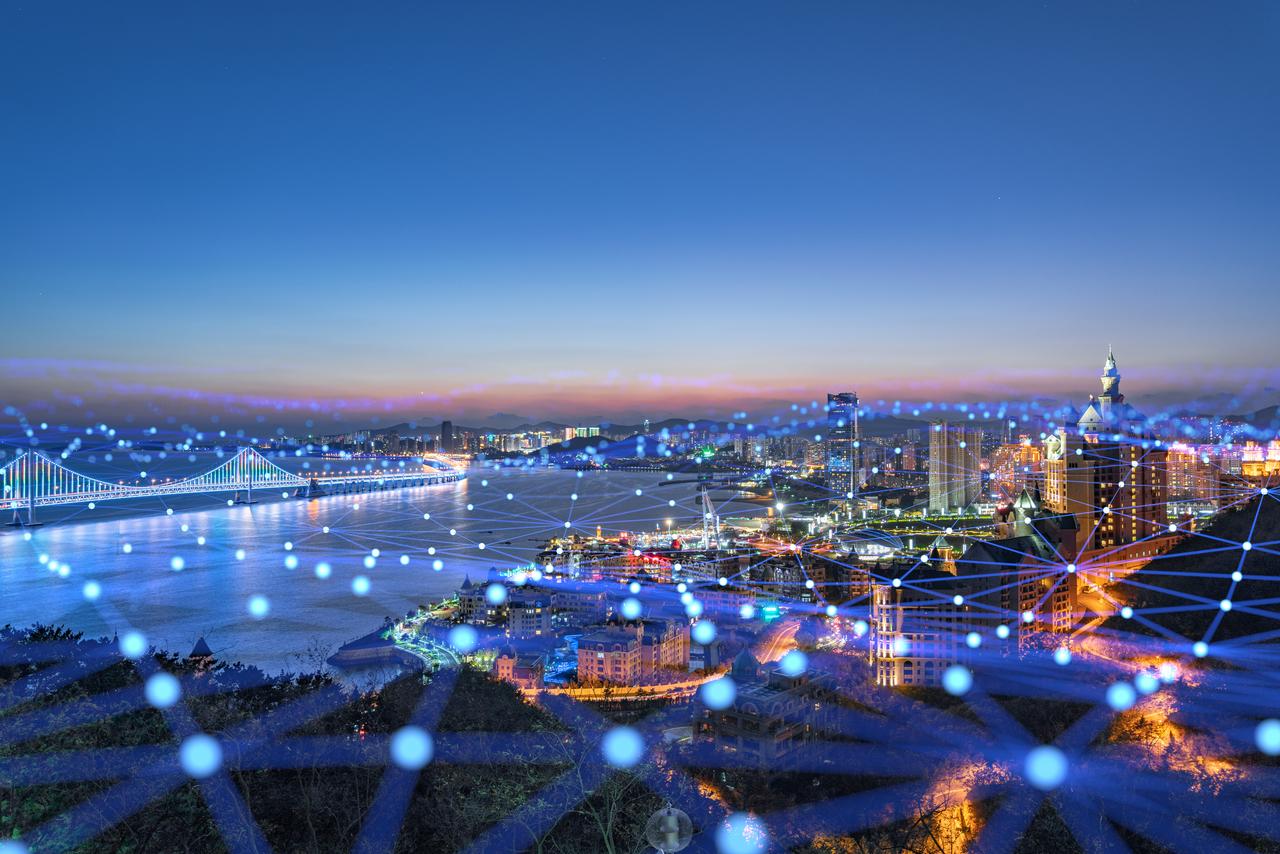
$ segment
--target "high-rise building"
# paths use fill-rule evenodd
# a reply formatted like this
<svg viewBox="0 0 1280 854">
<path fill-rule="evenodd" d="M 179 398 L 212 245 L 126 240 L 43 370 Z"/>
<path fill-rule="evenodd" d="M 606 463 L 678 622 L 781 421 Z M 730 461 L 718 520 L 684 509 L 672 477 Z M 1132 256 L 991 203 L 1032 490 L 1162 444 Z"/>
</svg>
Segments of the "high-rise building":
<svg viewBox="0 0 1280 854">
<path fill-rule="evenodd" d="M 441 422 L 440 435 L 440 450 L 445 453 L 451 453 L 455 450 L 454 437 L 454 429 L 451 421 L 446 420 Z"/>
<path fill-rule="evenodd" d="M 1088 560 L 1088 553 L 1106 552 L 1112 556 L 1108 563 L 1118 567 L 1126 562 L 1146 560 L 1168 547 L 1167 541 L 1152 538 L 1165 530 L 1167 523 L 1167 451 L 1149 434 L 1144 417 L 1126 402 L 1119 388 L 1120 377 L 1113 354 L 1109 353 L 1102 374 L 1103 395 L 1091 399 L 1072 431 L 1060 429 L 1045 440 L 1043 504 L 1049 511 L 1075 516 L 1078 534 L 1074 549 L 1078 560 Z"/>
<path fill-rule="evenodd" d="M 929 485 L 929 514 L 941 515 L 962 512 L 981 499 L 982 493 L 982 432 L 967 426 L 939 422 L 930 426 Z"/>
<path fill-rule="evenodd" d="M 825 468 L 827 485 L 835 501 L 847 500 L 858 490 L 860 483 L 858 415 L 858 399 L 854 392 L 828 393 Z"/>
</svg>

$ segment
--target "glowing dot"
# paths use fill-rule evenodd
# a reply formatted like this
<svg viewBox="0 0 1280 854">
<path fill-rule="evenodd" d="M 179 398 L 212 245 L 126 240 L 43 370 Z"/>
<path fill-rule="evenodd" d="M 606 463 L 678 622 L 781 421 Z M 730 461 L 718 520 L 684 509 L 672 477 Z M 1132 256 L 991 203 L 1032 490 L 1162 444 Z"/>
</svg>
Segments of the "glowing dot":
<svg viewBox="0 0 1280 854">
<path fill-rule="evenodd" d="M 1022 613 L 1022 619 L 1024 623 L 1030 623 L 1034 621 L 1034 614 L 1031 610 L 1027 610 Z"/>
<path fill-rule="evenodd" d="M 797 650 L 791 650 L 784 655 L 779 661 L 779 669 L 785 675 L 791 677 L 796 677 L 801 675 L 808 669 L 808 659 L 804 652 Z"/>
<path fill-rule="evenodd" d="M 860 619 L 856 621 L 855 620 L 854 629 L 855 636 L 860 637 L 866 635 L 869 630 L 869 624 L 864 620 Z"/>
<path fill-rule="evenodd" d="M 1033 786 L 1044 791 L 1055 789 L 1065 781 L 1068 771 L 1068 762 L 1061 750 L 1050 745 L 1042 745 L 1030 750 L 1024 763 L 1024 770 L 1026 778 Z"/>
<path fill-rule="evenodd" d="M 644 742 L 639 732 L 629 726 L 617 726 L 607 732 L 602 740 L 601 748 L 607 762 L 614 767 L 623 768 L 630 768 L 638 764 L 643 757 L 645 748 Z"/>
<path fill-rule="evenodd" d="M 218 771 L 222 763 L 222 748 L 215 739 L 205 734 L 201 733 L 189 737 L 182 742 L 179 752 L 180 762 L 185 772 L 190 776 L 196 778 L 206 778 Z"/>
<path fill-rule="evenodd" d="M 1009 626 L 1002 624 L 996 627 L 996 634 L 998 638 L 1002 640 L 1008 638 L 1010 633 Z"/>
<path fill-rule="evenodd" d="M 1229 612 L 1232 608 L 1232 602 L 1228 599 L 1222 599 L 1219 604 L 1220 609 L 1224 612 Z"/>
<path fill-rule="evenodd" d="M 1231 578 L 1234 582 L 1238 582 L 1242 581 L 1243 577 L 1242 573 L 1238 570 L 1232 572 Z"/>
<path fill-rule="evenodd" d="M 1069 664 L 1072 659 L 1072 654 L 1069 648 L 1060 645 L 1053 653 L 1053 658 L 1056 663 L 1061 666 L 1065 666 Z"/>
<path fill-rule="evenodd" d="M 1167 529 L 1169 533 L 1176 533 L 1178 529 L 1177 523 L 1170 523 Z"/>
<path fill-rule="evenodd" d="M 963 605 L 964 599 L 963 595 L 956 594 L 958 595 L 953 596 L 953 604 L 957 606 Z"/>
<path fill-rule="evenodd" d="M 248 599 L 247 608 L 250 615 L 257 619 L 263 619 L 269 614 L 270 606 L 268 599 L 264 596 L 260 595 L 253 595 Z"/>
<path fill-rule="evenodd" d="M 893 578 L 891 583 L 894 588 L 901 588 L 901 578 Z"/>
<path fill-rule="evenodd" d="M 133 552 L 133 546 L 129 543 L 124 543 L 122 546 L 122 552 L 125 554 L 129 554 Z"/>
<path fill-rule="evenodd" d="M 782 502 L 777 502 L 775 507 L 778 512 L 782 512 L 785 508 L 785 504 Z"/>
<path fill-rule="evenodd" d="M 167 508 L 166 510 L 166 514 L 167 516 L 171 516 L 175 513 L 174 512 L 172 508 Z"/>
<path fill-rule="evenodd" d="M 486 600 L 491 604 L 496 605 L 500 605 L 506 602 L 508 595 L 506 588 L 503 584 L 495 582 L 487 586 L 486 591 Z"/>
<path fill-rule="evenodd" d="M 1246 541 L 1241 544 L 1241 548 L 1245 551 L 1250 551 L 1252 548 L 1252 542 Z"/>
<path fill-rule="evenodd" d="M 206 538 L 203 536 L 197 536 L 197 545 L 206 545 Z"/>
<path fill-rule="evenodd" d="M 721 710 L 731 706 L 736 696 L 736 685 L 729 676 L 723 676 L 705 683 L 700 690 L 700 695 L 703 703 L 708 707 L 714 710 Z"/>
<path fill-rule="evenodd" d="M 943 672 L 942 683 L 945 690 L 955 696 L 962 696 L 971 689 L 973 682 L 973 677 L 969 669 L 961 665 L 952 665 Z"/>
<path fill-rule="evenodd" d="M 637 581 L 632 581 L 628 586 L 629 591 L 633 594 L 638 594 L 641 589 L 641 584 Z"/>
<path fill-rule="evenodd" d="M 753 619 L 755 615 L 755 607 L 749 603 L 745 603 L 739 607 L 739 614 L 742 619 L 747 620 Z"/>
<path fill-rule="evenodd" d="M 1208 655 L 1208 645 L 1203 641 L 1196 641 L 1192 646 L 1193 654 L 1197 657 L 1202 658 Z"/>
<path fill-rule="evenodd" d="M 147 679 L 144 687 L 144 691 L 147 701 L 156 708 L 169 708 L 177 702 L 181 695 L 181 687 L 179 681 L 170 674 L 162 671 L 154 674 Z"/>
<path fill-rule="evenodd" d="M 376 564 L 376 559 L 371 555 L 367 555 L 362 559 L 363 566 L 367 569 L 373 569 Z"/>
<path fill-rule="evenodd" d="M 185 567 L 185 560 L 180 556 L 173 556 L 170 561 L 170 568 L 175 571 L 182 571 Z"/>
<path fill-rule="evenodd" d="M 1159 686 L 1159 681 L 1155 674 L 1144 669 L 1136 674 L 1134 680 L 1134 684 L 1137 690 L 1144 695 L 1153 693 Z"/>
<path fill-rule="evenodd" d="M 351 588 L 354 594 L 358 596 L 364 596 L 368 594 L 371 586 L 370 580 L 365 575 L 357 575 L 352 579 Z"/>
<path fill-rule="evenodd" d="M 328 526 L 323 526 L 322 529 L 322 533 L 326 534 L 330 533 L 330 527 Z"/>
<path fill-rule="evenodd" d="M 436 547 L 432 546 L 427 549 L 428 555 L 435 555 L 436 553 Z"/>
<path fill-rule="evenodd" d="M 466 510 L 470 511 L 474 509 L 474 505 L 472 503 L 468 503 L 466 506 Z"/>
<path fill-rule="evenodd" d="M 442 559 L 435 559 L 432 564 L 432 569 L 435 571 L 441 571 L 444 565 Z"/>
<path fill-rule="evenodd" d="M 290 541 L 286 541 L 284 544 L 284 549 L 287 551 L 291 551 L 293 548 L 293 543 Z"/>
<path fill-rule="evenodd" d="M 147 645 L 144 636 L 140 633 L 136 631 L 129 631 L 119 639 L 119 644 L 122 654 L 131 659 L 139 659 L 146 651 Z"/>
<path fill-rule="evenodd" d="M 1134 687 L 1126 682 L 1118 682 L 1109 686 L 1106 692 L 1106 699 L 1109 706 L 1116 711 L 1124 711 L 1132 707 L 1136 701 L 1137 697 Z"/>
<path fill-rule="evenodd" d="M 90 601 L 95 601 L 101 596 L 101 587 L 99 583 L 95 581 L 87 581 L 83 586 L 82 591 L 84 598 Z"/>
<path fill-rule="evenodd" d="M 1176 681 L 1178 673 L 1178 669 L 1176 665 L 1171 662 L 1165 662 L 1160 665 L 1159 670 L 1160 680 L 1166 684 Z"/>
<path fill-rule="evenodd" d="M 640 601 L 633 597 L 627 597 L 621 604 L 620 611 L 623 617 L 628 620 L 634 620 L 639 618 L 642 612 L 642 606 Z"/>
<path fill-rule="evenodd" d="M 330 577 L 332 570 L 331 565 L 326 562 L 320 562 L 315 567 L 314 572 L 316 577 L 322 579 L 326 579 Z"/>
<path fill-rule="evenodd" d="M 512 501 L 514 497 L 513 493 L 507 493 L 506 495 L 506 499 L 510 501 L 511 499 Z"/>
<path fill-rule="evenodd" d="M 297 556 L 293 555 L 287 555 L 284 561 L 285 568 L 292 570 L 297 568 L 299 562 Z"/>
<path fill-rule="evenodd" d="M 965 641 L 967 646 L 972 649 L 978 648 L 981 644 L 981 636 L 975 631 L 971 631 L 966 636 Z"/>
<path fill-rule="evenodd" d="M 430 518 L 430 514 L 431 513 L 427 512 L 422 515 L 423 520 L 429 520 Z"/>
<path fill-rule="evenodd" d="M 755 854 L 769 850 L 769 838 L 766 827 L 761 821 L 745 813 L 734 813 L 726 818 L 724 822 L 717 828 L 715 836 L 716 849 L 719 854 Z"/>
<path fill-rule="evenodd" d="M 478 632 L 470 625 L 459 625 L 450 630 L 447 637 L 449 644 L 459 651 L 464 653 L 469 652 L 475 648 L 478 642 Z"/>
<path fill-rule="evenodd" d="M 434 751 L 433 740 L 427 732 L 418 726 L 410 725 L 397 730 L 392 736 L 390 743 L 391 758 L 396 765 L 407 770 L 419 770 L 431 761 Z"/>
<path fill-rule="evenodd" d="M 643 493 L 642 489 L 636 489 L 634 493 L 638 496 L 642 495 Z"/>
<path fill-rule="evenodd" d="M 1077 565 L 1073 563 L 1067 565 L 1067 571 L 1070 573 L 1075 573 L 1077 569 Z"/>
<path fill-rule="evenodd" d="M 1121 616 L 1125 619 L 1130 619 L 1133 614 L 1133 609 L 1129 606 L 1123 606 L 1121 609 Z"/>
<path fill-rule="evenodd" d="M 1280 720 L 1269 718 L 1260 722 L 1255 730 L 1255 742 L 1261 752 L 1270 756 L 1280 755 Z"/>
<path fill-rule="evenodd" d="M 479 544 L 478 542 L 478 548 L 479 550 L 483 550 L 486 548 L 486 544 L 484 542 L 480 542 Z"/>
<path fill-rule="evenodd" d="M 831 617 L 835 617 L 838 612 L 837 606 L 833 604 L 826 607 L 826 612 L 827 616 Z"/>
</svg>

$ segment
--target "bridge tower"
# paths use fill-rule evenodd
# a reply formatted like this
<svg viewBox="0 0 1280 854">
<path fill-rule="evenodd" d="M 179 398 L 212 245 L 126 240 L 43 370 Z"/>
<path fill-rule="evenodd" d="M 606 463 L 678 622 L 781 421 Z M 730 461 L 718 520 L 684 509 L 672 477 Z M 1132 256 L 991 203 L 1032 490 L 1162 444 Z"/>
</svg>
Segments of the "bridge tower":
<svg viewBox="0 0 1280 854">
<path fill-rule="evenodd" d="M 38 475 L 38 457 L 33 451 L 24 451 L 19 459 L 18 481 L 25 493 L 27 519 L 23 521 L 21 508 L 15 507 L 12 521 L 8 523 L 8 527 L 38 527 L 43 524 L 35 520 L 36 492 L 36 479 Z"/>
</svg>

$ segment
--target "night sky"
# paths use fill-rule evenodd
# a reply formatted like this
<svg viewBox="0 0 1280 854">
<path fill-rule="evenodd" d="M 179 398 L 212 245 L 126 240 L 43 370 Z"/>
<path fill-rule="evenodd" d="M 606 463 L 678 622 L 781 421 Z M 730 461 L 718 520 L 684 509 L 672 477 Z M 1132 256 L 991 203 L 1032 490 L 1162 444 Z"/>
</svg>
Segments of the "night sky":
<svg viewBox="0 0 1280 854">
<path fill-rule="evenodd" d="M 0 342 L 4 396 L 21 405 L 59 391 L 113 401 L 186 391 L 276 398 L 357 397 L 407 413 L 654 414 L 724 411 L 847 388 L 889 398 L 1091 393 L 1108 344 L 1114 344 L 1129 393 L 1194 396 L 1239 392 L 1257 404 L 1280 400 L 1280 281 L 1280 6 L 1261 2 L 739 3 L 691 4 L 378 4 L 378 12 L 346 4 L 9 3 L 0 14 L 0 275 L 5 320 Z"/>
</svg>

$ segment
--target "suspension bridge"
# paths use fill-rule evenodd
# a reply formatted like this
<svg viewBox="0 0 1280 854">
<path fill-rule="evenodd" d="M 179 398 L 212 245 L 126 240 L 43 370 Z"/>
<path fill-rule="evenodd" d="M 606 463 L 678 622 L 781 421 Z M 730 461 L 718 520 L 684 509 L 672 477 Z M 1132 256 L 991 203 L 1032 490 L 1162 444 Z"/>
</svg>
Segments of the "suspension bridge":
<svg viewBox="0 0 1280 854">
<path fill-rule="evenodd" d="M 138 484 L 112 482 L 80 473 L 37 451 L 25 451 L 0 469 L 0 512 L 14 511 L 14 526 L 34 526 L 36 508 L 62 505 L 89 504 L 103 501 L 201 494 L 234 493 L 233 503 L 253 503 L 253 490 L 284 491 L 304 498 L 333 493 L 401 487 L 424 486 L 454 482 L 466 477 L 464 471 L 443 460 L 425 459 L 420 469 L 376 469 L 300 474 L 289 472 L 264 456 L 254 448 L 241 448 L 229 459 L 209 471 L 189 477 Z"/>
</svg>

